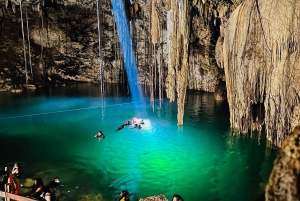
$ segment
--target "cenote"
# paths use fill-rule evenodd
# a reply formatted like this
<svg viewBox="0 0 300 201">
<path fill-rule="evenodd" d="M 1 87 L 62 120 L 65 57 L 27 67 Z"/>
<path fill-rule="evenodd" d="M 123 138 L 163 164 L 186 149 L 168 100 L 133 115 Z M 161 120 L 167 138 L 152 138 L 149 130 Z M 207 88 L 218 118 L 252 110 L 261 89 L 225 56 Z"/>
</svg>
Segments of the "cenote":
<svg viewBox="0 0 300 201">
<path fill-rule="evenodd" d="M 227 103 L 215 101 L 213 93 L 199 92 L 187 92 L 184 120 L 184 126 L 177 127 L 177 108 L 176 103 L 170 103 L 168 99 L 156 100 L 152 108 L 147 95 L 144 102 L 133 102 L 129 94 L 124 93 L 115 85 L 106 86 L 106 96 L 101 97 L 99 85 L 84 84 L 57 88 L 46 88 L 15 94 L 4 92 L 0 93 L 0 143 L 1 168 L 7 165 L 11 168 L 14 162 L 20 162 L 22 170 L 22 176 L 19 183 L 30 183 L 32 178 L 40 177 L 47 183 L 56 176 L 60 177 L 61 183 L 57 190 L 60 200 L 97 200 L 112 201 L 118 200 L 116 196 L 123 188 L 131 193 L 131 200 L 135 201 L 153 195 L 163 194 L 170 200 L 174 193 L 180 194 L 186 201 L 204 200 L 215 201 L 246 201 L 254 200 L 264 189 L 271 171 L 276 153 L 271 151 L 263 137 L 259 145 L 257 138 L 237 137 L 232 136 L 229 123 L 229 109 Z M 134 117 L 141 118 L 146 121 L 141 130 L 127 127 L 116 133 L 118 127 Z M 107 138 L 100 140 L 92 137 L 101 129 Z M 146 108 L 142 116 L 137 116 L 136 108 Z"/>
</svg>

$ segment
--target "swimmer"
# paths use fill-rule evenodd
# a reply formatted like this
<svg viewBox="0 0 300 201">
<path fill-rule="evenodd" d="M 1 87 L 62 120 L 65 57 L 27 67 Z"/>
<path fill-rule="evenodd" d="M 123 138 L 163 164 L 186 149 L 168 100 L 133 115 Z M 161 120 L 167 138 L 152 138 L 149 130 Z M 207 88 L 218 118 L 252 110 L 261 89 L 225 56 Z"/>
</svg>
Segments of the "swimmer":
<svg viewBox="0 0 300 201">
<path fill-rule="evenodd" d="M 93 137 L 101 138 L 105 138 L 105 137 L 102 131 L 100 131 Z"/>
<path fill-rule="evenodd" d="M 130 195 L 128 191 L 124 190 L 122 190 L 120 194 L 121 197 L 117 200 L 119 201 L 130 201 Z"/>
<path fill-rule="evenodd" d="M 116 132 L 117 132 L 123 129 L 125 125 L 126 124 L 122 124 L 119 128 L 117 128 Z"/>
<path fill-rule="evenodd" d="M 132 124 L 136 124 L 137 123 L 136 120 L 138 119 L 134 118 L 132 120 Z"/>
<path fill-rule="evenodd" d="M 179 195 L 178 194 L 174 194 L 174 195 L 171 201 L 184 201 L 182 197 Z"/>
<path fill-rule="evenodd" d="M 126 127 L 127 125 L 131 125 L 131 121 L 129 120 L 125 123 Z"/>
</svg>

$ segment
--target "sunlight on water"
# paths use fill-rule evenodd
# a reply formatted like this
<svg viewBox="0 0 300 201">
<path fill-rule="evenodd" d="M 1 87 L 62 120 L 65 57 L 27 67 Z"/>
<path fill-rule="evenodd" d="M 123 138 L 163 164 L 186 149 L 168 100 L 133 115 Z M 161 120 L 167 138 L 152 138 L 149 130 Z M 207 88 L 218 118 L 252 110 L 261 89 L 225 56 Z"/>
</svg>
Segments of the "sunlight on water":
<svg viewBox="0 0 300 201">
<path fill-rule="evenodd" d="M 162 108 L 156 100 L 154 110 L 149 105 L 146 109 L 148 116 L 137 116 L 134 109 L 146 103 L 132 103 L 131 98 L 122 96 L 102 98 L 88 94 L 81 95 L 80 92 L 85 93 L 87 89 L 78 87 L 76 96 L 69 97 L 58 95 L 60 91 L 43 96 L 32 94 L 14 95 L 0 94 L 0 142 L 0 164 L 3 168 L 7 164 L 11 167 L 14 162 L 20 161 L 23 172 L 20 182 L 24 183 L 26 179 L 40 177 L 47 183 L 55 176 L 60 176 L 62 185 L 57 190 L 60 200 L 78 200 L 84 197 L 88 200 L 96 200 L 102 196 L 105 201 L 115 201 L 120 190 L 127 189 L 130 193 L 133 201 L 153 195 L 164 194 L 169 200 L 174 193 L 181 194 L 186 201 L 204 200 L 213 201 L 221 200 L 226 201 L 240 200 L 251 201 L 262 192 L 271 170 L 274 155 L 266 146 L 258 145 L 256 139 L 234 138 L 230 136 L 228 106 L 215 101 L 212 94 L 204 93 L 188 93 L 185 117 L 185 126 L 178 128 L 176 117 L 176 103 L 171 103 L 166 100 L 162 101 Z M 145 123 L 141 129 L 135 129 L 132 124 L 117 132 L 118 127 L 134 117 L 144 119 Z M 106 136 L 103 140 L 92 137 L 101 129 Z"/>
<path fill-rule="evenodd" d="M 141 87 L 139 83 L 138 76 L 138 71 L 135 58 L 135 55 L 132 43 L 129 27 L 126 15 L 123 1 L 117 0 L 112 0 L 112 3 L 114 14 L 117 30 L 122 50 L 122 54 L 124 58 L 124 60 L 128 81 L 133 102 L 142 102 L 145 100 L 144 99 Z M 145 115 L 144 107 L 140 106 L 141 107 L 136 107 L 135 109 L 138 115 Z"/>
</svg>

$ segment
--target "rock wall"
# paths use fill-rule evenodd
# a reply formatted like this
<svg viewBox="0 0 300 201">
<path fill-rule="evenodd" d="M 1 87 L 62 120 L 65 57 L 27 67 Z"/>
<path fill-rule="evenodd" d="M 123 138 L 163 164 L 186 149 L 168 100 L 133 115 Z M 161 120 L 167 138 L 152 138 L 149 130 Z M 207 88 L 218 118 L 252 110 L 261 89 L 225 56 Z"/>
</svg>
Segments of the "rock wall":
<svg viewBox="0 0 300 201">
<path fill-rule="evenodd" d="M 60 85 L 81 82 L 100 82 L 99 68 L 101 63 L 104 69 L 103 76 L 104 82 L 122 83 L 126 82 L 126 78 L 122 56 L 117 34 L 110 0 L 99 0 L 99 7 L 101 59 L 99 57 L 96 1 L 86 0 L 71 1 L 53 0 L 18 1 L 14 0 L 0 0 L 0 21 L 1 25 L 0 46 L 1 51 L 0 58 L 0 86 L 1 90 L 8 90 L 19 87 L 26 82 L 26 70 L 28 75 L 28 82 L 38 86 L 47 85 Z M 155 92 L 160 88 L 159 93 L 162 94 L 167 84 L 171 85 L 176 82 L 172 74 L 167 78 L 168 71 L 169 53 L 168 39 L 170 32 L 169 28 L 173 21 L 181 21 L 174 16 L 171 20 L 168 16 L 171 8 L 170 1 L 153 0 L 153 1 L 136 0 L 125 2 L 129 18 L 133 44 L 136 51 L 136 58 L 138 66 L 140 83 L 153 86 Z M 222 19 L 231 13 L 240 1 L 203 1 L 195 0 L 188 3 L 188 9 L 192 15 L 188 14 L 187 31 L 189 32 L 188 41 L 188 67 L 189 65 L 187 88 L 214 92 L 220 91 L 220 98 L 224 98 L 225 85 L 223 69 L 218 68 L 215 58 L 214 51 L 216 42 L 219 35 L 219 26 Z M 23 41 L 22 30 L 24 34 L 24 44 Z M 25 48 L 26 62 L 24 55 Z M 21 9 L 23 14 L 21 19 Z M 27 9 L 27 18 L 25 14 Z"/>
<path fill-rule="evenodd" d="M 224 29 L 218 44 L 218 61 L 224 69 L 227 89 L 227 95 L 230 108 L 230 121 L 232 127 L 243 133 L 249 133 L 253 130 L 261 130 L 263 124 L 266 125 L 267 138 L 272 141 L 275 146 L 280 146 L 282 142 L 286 137 L 286 133 L 290 132 L 295 126 L 299 124 L 299 93 L 300 89 L 299 80 L 300 73 L 299 52 L 299 25 L 300 1 L 260 0 L 246 0 L 233 12 L 228 21 L 223 24 Z"/>
<path fill-rule="evenodd" d="M 271 173 L 266 189 L 265 195 L 266 201 L 285 201 L 283 200 L 299 201 L 300 199 L 299 179 L 300 173 L 300 139 L 300 127 L 296 127 L 286 140 L 284 141 L 277 157 L 274 162 L 274 166 Z"/>
<path fill-rule="evenodd" d="M 106 0 L 102 0 L 99 9 L 100 37 L 101 55 L 99 60 L 99 48 L 97 10 L 94 3 L 89 3 L 85 1 L 84 5 L 75 5 L 66 1 L 61 2 L 43 1 L 36 1 L 36 4 L 22 4 L 12 1 L 5 5 L 4 2 L 0 2 L 0 21 L 1 25 L 0 46 L 0 86 L 1 90 L 8 90 L 19 87 L 26 82 L 26 72 L 28 77 L 28 82 L 37 86 L 73 84 L 79 82 L 100 82 L 100 60 L 104 70 L 104 75 L 105 81 L 115 83 L 124 81 L 124 69 L 122 65 L 121 52 L 116 32 L 111 8 L 110 1 Z"/>
</svg>

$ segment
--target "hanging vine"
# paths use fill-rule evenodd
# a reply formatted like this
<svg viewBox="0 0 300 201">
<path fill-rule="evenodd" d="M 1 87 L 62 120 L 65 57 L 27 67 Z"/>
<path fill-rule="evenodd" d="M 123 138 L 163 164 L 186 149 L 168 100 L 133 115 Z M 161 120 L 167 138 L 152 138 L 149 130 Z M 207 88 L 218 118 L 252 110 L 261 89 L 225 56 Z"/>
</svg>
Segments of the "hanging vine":
<svg viewBox="0 0 300 201">
<path fill-rule="evenodd" d="M 25 68 L 26 84 L 28 84 L 28 79 L 27 66 L 26 51 L 25 41 L 24 30 L 23 20 L 22 11 L 22 4 L 20 0 L 20 7 L 21 23 L 22 30 L 23 46 L 24 60 Z"/>
<path fill-rule="evenodd" d="M 32 67 L 31 56 L 31 52 L 30 39 L 30 35 L 29 30 L 28 21 L 27 6 L 26 8 L 26 19 L 27 29 L 28 43 L 28 47 L 29 61 L 31 76 L 32 82 L 33 80 L 33 74 Z"/>
<path fill-rule="evenodd" d="M 103 76 L 102 61 L 103 60 L 101 56 L 101 45 L 100 30 L 100 22 L 99 7 L 99 1 L 101 0 L 96 0 L 97 6 L 97 19 L 98 25 L 97 23 L 98 27 L 98 35 L 99 51 L 99 72 L 100 76 L 99 74 L 100 80 L 101 93 L 102 95 L 104 91 L 103 90 Z"/>
</svg>

